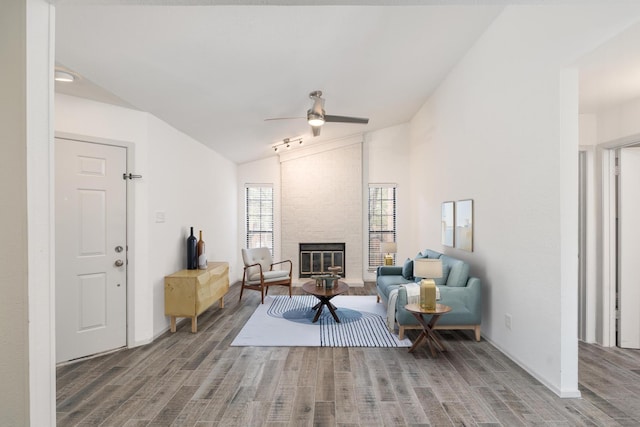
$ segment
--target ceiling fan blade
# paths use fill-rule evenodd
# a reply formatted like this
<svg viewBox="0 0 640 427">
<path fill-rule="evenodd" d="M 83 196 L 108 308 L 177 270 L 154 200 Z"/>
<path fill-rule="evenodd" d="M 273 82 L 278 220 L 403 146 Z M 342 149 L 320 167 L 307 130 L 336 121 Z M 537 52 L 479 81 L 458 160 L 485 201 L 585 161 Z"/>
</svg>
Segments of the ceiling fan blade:
<svg viewBox="0 0 640 427">
<path fill-rule="evenodd" d="M 307 117 L 283 117 L 281 118 L 270 118 L 264 119 L 264 121 L 268 121 L 283 120 L 298 119 L 302 119 Z"/>
<path fill-rule="evenodd" d="M 368 124 L 369 120 L 368 118 L 362 118 L 345 116 L 327 115 L 325 113 L 324 118 L 326 122 L 334 122 L 349 123 Z"/>
<path fill-rule="evenodd" d="M 321 127 L 322 126 L 311 126 L 313 135 L 315 137 L 320 135 Z"/>
</svg>

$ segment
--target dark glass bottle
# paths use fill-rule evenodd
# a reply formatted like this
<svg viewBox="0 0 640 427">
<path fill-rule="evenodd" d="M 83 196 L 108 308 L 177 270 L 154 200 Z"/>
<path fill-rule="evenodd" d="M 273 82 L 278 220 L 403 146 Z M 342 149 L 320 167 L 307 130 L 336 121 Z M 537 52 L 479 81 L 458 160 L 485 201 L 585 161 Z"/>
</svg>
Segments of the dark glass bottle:
<svg viewBox="0 0 640 427">
<path fill-rule="evenodd" d="M 194 235 L 193 230 L 193 226 L 190 229 L 190 235 L 187 239 L 187 269 L 191 270 L 198 269 L 197 239 Z"/>
</svg>

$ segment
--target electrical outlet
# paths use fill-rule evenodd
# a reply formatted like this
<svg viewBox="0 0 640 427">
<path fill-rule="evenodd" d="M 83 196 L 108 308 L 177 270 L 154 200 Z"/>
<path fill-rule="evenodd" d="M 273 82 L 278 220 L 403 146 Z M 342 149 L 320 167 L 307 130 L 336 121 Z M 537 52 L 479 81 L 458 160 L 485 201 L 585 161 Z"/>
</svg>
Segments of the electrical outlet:
<svg viewBox="0 0 640 427">
<path fill-rule="evenodd" d="M 511 330 L 512 322 L 512 318 L 511 314 L 505 314 L 505 327 L 509 330 Z"/>
</svg>

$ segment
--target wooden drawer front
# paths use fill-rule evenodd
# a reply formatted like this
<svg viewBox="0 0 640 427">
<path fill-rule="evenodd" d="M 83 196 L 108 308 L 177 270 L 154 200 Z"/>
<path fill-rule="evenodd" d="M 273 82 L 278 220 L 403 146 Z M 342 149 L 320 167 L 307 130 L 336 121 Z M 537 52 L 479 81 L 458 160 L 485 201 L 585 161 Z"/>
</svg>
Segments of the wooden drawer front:
<svg viewBox="0 0 640 427">
<path fill-rule="evenodd" d="M 208 308 L 216 301 L 223 297 L 229 291 L 228 263 L 217 267 L 208 271 L 209 273 L 198 278 L 197 289 L 197 296 L 195 302 L 195 311 L 198 316 L 200 314 Z"/>
</svg>

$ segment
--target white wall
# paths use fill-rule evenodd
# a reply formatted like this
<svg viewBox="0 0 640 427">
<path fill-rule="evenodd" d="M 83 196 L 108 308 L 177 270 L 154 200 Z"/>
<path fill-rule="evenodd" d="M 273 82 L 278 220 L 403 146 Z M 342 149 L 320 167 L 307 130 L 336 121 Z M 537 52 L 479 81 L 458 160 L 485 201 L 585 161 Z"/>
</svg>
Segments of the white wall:
<svg viewBox="0 0 640 427">
<path fill-rule="evenodd" d="M 375 272 L 368 271 L 367 266 L 368 253 L 367 194 L 367 184 L 372 183 L 397 183 L 396 204 L 396 239 L 398 246 L 398 251 L 396 255 L 396 264 L 401 266 L 406 258 L 413 258 L 422 248 L 418 247 L 414 238 L 414 231 L 411 225 L 411 201 L 413 197 L 410 168 L 410 147 L 409 124 L 405 123 L 365 134 L 363 150 L 363 173 L 364 187 L 363 219 L 364 227 L 363 238 L 364 280 L 375 281 Z"/>
<path fill-rule="evenodd" d="M 578 141 L 577 73 L 564 67 L 638 18 L 638 7 L 611 8 L 594 6 L 566 6 L 542 7 L 510 6 L 501 14 L 411 122 L 412 162 L 412 181 L 430 184 L 416 187 L 414 205 L 414 227 L 421 247 L 440 241 L 440 203 L 446 200 L 474 199 L 474 253 L 442 248 L 445 253 L 469 261 L 472 274 L 481 278 L 483 285 L 483 335 L 558 394 L 566 397 L 579 395 L 577 384 L 577 163 Z M 512 315 L 511 331 L 505 327 L 505 314 Z"/>
<path fill-rule="evenodd" d="M 366 269 L 367 256 L 366 231 L 367 227 L 366 194 L 366 184 L 371 183 L 398 183 L 397 218 L 398 263 L 409 257 L 413 257 L 420 249 L 416 244 L 410 220 L 412 191 L 411 175 L 409 171 L 410 153 L 409 124 L 405 123 L 365 134 L 363 135 L 362 162 L 362 198 L 363 202 L 362 219 L 363 230 L 362 253 L 363 264 L 361 273 L 364 280 L 375 280 L 375 274 Z M 238 165 L 238 211 L 241 216 L 244 211 L 244 185 L 248 183 L 270 183 L 274 185 L 275 210 L 276 254 L 281 253 L 280 241 L 281 197 L 281 166 L 279 156 L 275 155 L 266 159 Z M 284 159 L 297 157 L 298 153 L 321 152 L 332 147 L 332 142 L 292 149 L 284 154 Z M 241 223 L 237 234 L 240 247 L 244 247 L 246 238 L 244 227 Z M 334 169 L 327 166 L 326 174 L 336 173 Z M 239 273 L 238 279 L 241 279 L 241 270 Z"/>
<path fill-rule="evenodd" d="M 640 135 L 640 120 L 637 119 L 640 117 L 640 98 L 639 98 L 599 113 L 597 115 L 597 143 L 606 143 L 610 142 L 634 135 Z"/>
<path fill-rule="evenodd" d="M 283 259 L 292 259 L 294 279 L 299 277 L 299 243 L 345 243 L 345 278 L 361 283 L 362 279 L 363 251 L 362 184 L 362 137 L 359 136 L 325 143 L 320 146 L 294 150 L 286 155 L 281 155 L 282 205 L 282 249 Z"/>
<path fill-rule="evenodd" d="M 55 377 L 54 364 L 55 344 L 53 340 L 53 302 L 51 219 L 52 214 L 50 172 L 52 77 L 53 62 L 52 53 L 53 20 L 54 10 L 45 0 L 4 2 L 0 4 L 0 26 L 3 35 L 0 39 L 0 55 L 3 59 L 3 78 L 0 83 L 0 239 L 3 243 L 0 253 L 0 283 L 3 287 L 0 302 L 0 319 L 4 326 L 0 334 L 0 426 L 51 425 L 55 423 Z"/>
<path fill-rule="evenodd" d="M 209 261 L 228 261 L 233 268 L 237 263 L 237 202 L 236 167 L 234 163 L 147 113 L 59 94 L 56 94 L 56 131 L 102 139 L 129 142 L 134 148 L 134 165 L 129 167 L 130 172 L 142 175 L 142 179 L 131 182 L 135 196 L 134 207 L 135 211 L 133 249 L 133 278 L 135 315 L 133 333 L 129 345 L 144 344 L 167 329 L 170 322 L 164 315 L 164 276 L 186 267 L 186 251 L 184 243 L 190 226 L 194 226 L 196 232 L 202 228 Z M 165 223 L 156 223 L 156 212 L 165 212 Z"/>
<path fill-rule="evenodd" d="M 237 176 L 238 182 L 237 202 L 238 221 L 238 248 L 246 248 L 246 228 L 243 220 L 246 214 L 245 209 L 245 184 L 270 184 L 273 186 L 274 208 L 274 260 L 278 261 L 282 260 L 281 239 L 281 194 L 280 163 L 278 155 L 275 155 L 268 158 L 238 165 L 238 172 Z M 237 268 L 234 276 L 236 280 L 242 280 L 243 266 L 241 257 L 239 254 Z"/>
</svg>

